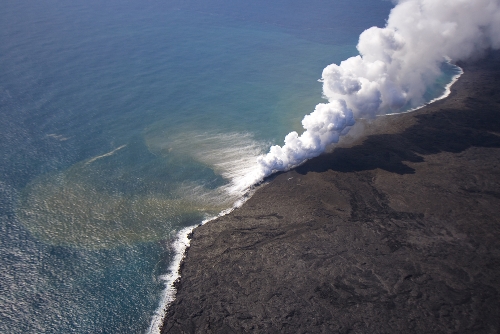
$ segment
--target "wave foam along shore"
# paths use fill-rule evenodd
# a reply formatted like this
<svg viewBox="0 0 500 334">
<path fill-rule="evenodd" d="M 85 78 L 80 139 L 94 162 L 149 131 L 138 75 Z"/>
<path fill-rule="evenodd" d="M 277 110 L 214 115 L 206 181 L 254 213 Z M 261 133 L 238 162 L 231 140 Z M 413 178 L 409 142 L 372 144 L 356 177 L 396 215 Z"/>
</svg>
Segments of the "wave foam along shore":
<svg viewBox="0 0 500 334">
<path fill-rule="evenodd" d="M 205 133 L 199 134 L 185 133 L 170 144 L 170 149 L 181 150 L 212 167 L 218 173 L 230 182 L 218 190 L 207 193 L 202 191 L 202 195 L 197 195 L 198 199 L 204 196 L 215 196 L 216 200 L 223 203 L 233 203 L 231 208 L 224 210 L 214 217 L 209 218 L 201 222 L 201 225 L 225 215 L 242 205 L 252 193 L 251 187 L 255 185 L 253 176 L 257 169 L 255 162 L 258 156 L 262 152 L 265 145 L 254 140 L 250 135 L 234 133 L 224 134 Z M 175 239 L 171 246 L 174 256 L 167 273 L 159 278 L 163 282 L 164 288 L 158 307 L 153 316 L 147 334 L 159 334 L 165 315 L 165 311 L 174 300 L 177 289 L 175 283 L 180 277 L 179 270 L 186 251 L 190 243 L 189 235 L 198 225 L 184 228 L 177 232 Z"/>
<path fill-rule="evenodd" d="M 337 147 L 333 152 L 311 160 L 294 170 L 279 175 L 238 210 L 194 230 L 191 244 L 182 268 L 181 285 L 164 321 L 163 333 L 267 332 L 354 332 L 417 333 L 440 332 L 496 332 L 499 328 L 499 268 L 490 264 L 498 262 L 499 215 L 500 201 L 498 196 L 500 152 L 499 92 L 495 89 L 500 79 L 500 59 L 498 53 L 479 64 L 464 64 L 464 75 L 453 88 L 450 97 L 411 113 L 372 120 L 363 137 L 348 146 Z"/>
<path fill-rule="evenodd" d="M 480 0 L 473 3 L 462 1 L 401 0 L 392 11 L 384 28 L 373 27 L 366 30 L 360 35 L 358 46 L 359 56 L 349 58 L 338 65 L 334 64 L 329 65 L 322 71 L 323 95 L 329 100 L 328 104 L 319 104 L 313 112 L 305 117 L 303 121 L 305 132 L 299 136 L 295 131 L 287 135 L 283 146 L 273 146 L 267 155 L 259 160 L 263 176 L 267 176 L 276 171 L 286 171 L 323 152 L 326 147 L 338 142 L 340 136 L 346 134 L 354 122 L 353 116 L 373 118 L 387 110 L 397 112 L 409 104 L 414 109 L 426 104 L 424 97 L 427 87 L 441 74 L 440 65 L 444 62 L 464 60 L 483 53 L 489 48 L 498 49 L 500 45 L 500 2 L 493 0 Z"/>
<path fill-rule="evenodd" d="M 277 145 L 273 146 L 268 153 L 258 159 L 258 167 L 248 170 L 245 176 L 238 175 L 240 186 L 235 188 L 239 192 L 261 181 L 266 177 L 277 171 L 287 171 L 324 152 L 326 148 L 339 141 L 340 136 L 347 134 L 350 128 L 355 122 L 355 117 L 364 117 L 375 118 L 383 109 L 396 111 L 408 104 L 417 108 L 427 104 L 423 99 L 426 89 L 440 74 L 439 65 L 450 59 L 454 61 L 463 60 L 483 52 L 489 48 L 500 48 L 500 2 L 492 0 L 479 0 L 473 4 L 463 1 L 401 0 L 391 12 L 385 28 L 372 27 L 362 33 L 357 47 L 361 55 L 346 60 L 337 65 L 332 63 L 322 71 L 323 95 L 328 99 L 328 103 L 318 104 L 312 113 L 305 116 L 302 122 L 305 130 L 299 137 L 298 132 L 292 132 L 285 137 L 285 144 L 281 147 Z M 450 83 L 441 99 L 449 94 L 449 88 L 458 79 L 458 75 Z"/>
<path fill-rule="evenodd" d="M 377 117 L 380 116 L 390 116 L 400 114 L 413 112 L 433 103 L 446 98 L 451 94 L 451 88 L 459 79 L 463 74 L 464 72 L 462 68 L 456 65 L 457 69 L 458 69 L 458 73 L 454 75 L 449 83 L 444 87 L 444 91 L 443 94 L 433 99 L 421 106 L 413 108 L 409 110 L 401 112 L 392 113 L 388 113 L 381 115 L 377 115 Z"/>
<path fill-rule="evenodd" d="M 175 253 L 173 261 L 172 261 L 168 270 L 170 272 L 158 278 L 163 282 L 165 287 L 161 296 L 159 305 L 152 318 L 152 320 L 147 332 L 149 334 L 153 334 L 160 333 L 160 329 L 164 318 L 164 314 L 165 310 L 174 299 L 176 290 L 174 284 L 179 277 L 179 273 L 180 265 L 186 250 L 189 245 L 189 235 L 196 226 L 192 226 L 183 229 L 177 233 L 176 240 L 171 246 Z"/>
<path fill-rule="evenodd" d="M 189 247 L 190 243 L 190 235 L 197 226 L 201 226 L 211 221 L 228 214 L 243 203 L 242 201 L 238 201 L 234 207 L 223 211 L 215 217 L 204 220 L 201 224 L 184 228 L 177 233 L 175 240 L 171 246 L 174 252 L 174 258 L 169 267 L 167 274 L 163 275 L 159 278 L 163 283 L 165 288 L 162 293 L 158 308 L 153 316 L 149 327 L 146 333 L 149 334 L 160 334 L 162 325 L 165 318 L 165 313 L 170 304 L 174 301 L 177 290 L 175 283 L 180 279 L 180 268 L 181 264 L 184 259 L 186 251 Z"/>
</svg>

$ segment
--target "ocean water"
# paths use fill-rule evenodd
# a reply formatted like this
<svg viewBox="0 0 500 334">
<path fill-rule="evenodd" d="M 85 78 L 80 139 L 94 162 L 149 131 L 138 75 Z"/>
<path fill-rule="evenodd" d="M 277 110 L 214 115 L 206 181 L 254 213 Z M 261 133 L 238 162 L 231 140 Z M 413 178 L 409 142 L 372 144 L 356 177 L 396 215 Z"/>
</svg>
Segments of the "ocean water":
<svg viewBox="0 0 500 334">
<path fill-rule="evenodd" d="M 178 230 L 194 225 L 230 207 L 244 194 L 228 190 L 235 175 L 239 175 L 273 144 L 281 144 L 287 132 L 301 130 L 300 121 L 322 100 L 319 79 L 325 66 L 357 54 L 355 46 L 360 32 L 374 25 L 383 26 L 392 4 L 383 0 L 241 1 L 218 0 L 168 1 L 29 0 L 23 1 L 3 0 L 0 14 L 0 333 L 142 333 L 148 330 L 165 287 L 162 280 L 175 256 L 173 244 Z M 440 95 L 457 69 L 444 65 L 444 74 L 429 92 L 428 100 Z"/>
</svg>

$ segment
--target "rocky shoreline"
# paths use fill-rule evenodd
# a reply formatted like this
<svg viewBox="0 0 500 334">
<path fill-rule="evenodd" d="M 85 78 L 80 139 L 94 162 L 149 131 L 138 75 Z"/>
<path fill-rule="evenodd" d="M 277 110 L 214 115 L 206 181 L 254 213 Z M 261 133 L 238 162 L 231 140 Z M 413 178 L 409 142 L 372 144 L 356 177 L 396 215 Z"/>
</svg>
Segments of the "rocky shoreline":
<svg viewBox="0 0 500 334">
<path fill-rule="evenodd" d="M 500 58 L 496 52 L 486 60 L 463 65 L 465 72 L 454 86 L 449 97 L 412 113 L 359 121 L 349 136 L 330 153 L 311 160 L 298 168 L 278 175 L 260 189 L 239 209 L 195 229 L 181 271 L 176 298 L 167 311 L 162 333 L 398 333 L 498 333 L 500 328 L 500 161 Z"/>
</svg>

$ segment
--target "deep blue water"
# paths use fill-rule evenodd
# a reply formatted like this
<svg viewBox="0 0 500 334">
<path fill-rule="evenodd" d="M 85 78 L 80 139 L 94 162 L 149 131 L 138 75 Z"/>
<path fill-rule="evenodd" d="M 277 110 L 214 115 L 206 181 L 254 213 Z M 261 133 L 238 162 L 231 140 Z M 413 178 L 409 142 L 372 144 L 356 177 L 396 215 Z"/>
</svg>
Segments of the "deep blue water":
<svg viewBox="0 0 500 334">
<path fill-rule="evenodd" d="M 357 54 L 355 47 L 359 34 L 371 25 L 383 26 L 392 4 L 388 1 L 360 0 L 262 1 L 196 0 L 163 1 L 3 0 L 0 12 L 0 241 L 0 332 L 7 333 L 139 333 L 147 330 L 163 287 L 158 277 L 166 271 L 172 256 L 171 241 L 177 231 L 229 207 L 236 198 L 221 190 L 229 181 L 227 176 L 250 156 L 266 151 L 271 144 L 280 144 L 288 132 L 300 129 L 300 121 L 321 100 L 321 85 L 317 80 L 325 66 Z"/>
</svg>

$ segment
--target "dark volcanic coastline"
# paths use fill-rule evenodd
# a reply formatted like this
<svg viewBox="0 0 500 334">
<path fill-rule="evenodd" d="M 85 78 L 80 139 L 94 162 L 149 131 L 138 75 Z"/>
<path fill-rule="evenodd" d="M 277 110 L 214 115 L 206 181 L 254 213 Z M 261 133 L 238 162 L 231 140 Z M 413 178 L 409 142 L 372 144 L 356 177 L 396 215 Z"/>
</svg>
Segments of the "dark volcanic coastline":
<svg viewBox="0 0 500 334">
<path fill-rule="evenodd" d="M 331 153 L 322 155 L 289 172 L 280 174 L 260 189 L 239 209 L 195 229 L 183 264 L 176 299 L 167 311 L 162 333 L 312 333 L 498 333 L 500 329 L 500 94 L 500 58 L 497 52 L 481 62 L 463 65 L 465 73 L 453 87 L 449 97 L 412 113 L 378 118 L 372 121 L 359 121 L 355 126 L 365 134 L 359 138 L 347 138 Z"/>
</svg>

